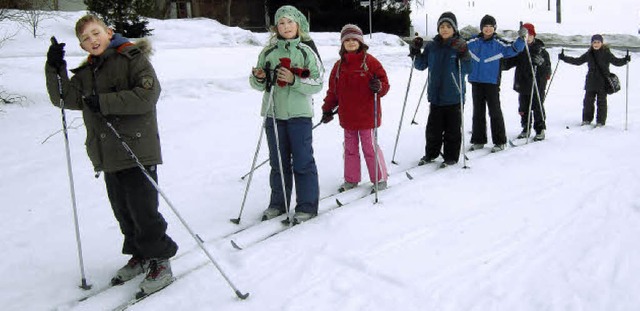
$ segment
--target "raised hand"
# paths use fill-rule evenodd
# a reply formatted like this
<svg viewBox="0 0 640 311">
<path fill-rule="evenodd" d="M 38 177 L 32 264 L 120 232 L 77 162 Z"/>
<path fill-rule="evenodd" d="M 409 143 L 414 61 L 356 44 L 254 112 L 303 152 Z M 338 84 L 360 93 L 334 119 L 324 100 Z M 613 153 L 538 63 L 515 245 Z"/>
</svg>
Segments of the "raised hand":
<svg viewBox="0 0 640 311">
<path fill-rule="evenodd" d="M 48 50 L 47 55 L 47 64 L 59 70 L 63 65 L 67 65 L 64 59 L 65 53 L 64 49 L 65 43 L 59 43 L 55 37 L 51 37 L 51 44 Z"/>
</svg>

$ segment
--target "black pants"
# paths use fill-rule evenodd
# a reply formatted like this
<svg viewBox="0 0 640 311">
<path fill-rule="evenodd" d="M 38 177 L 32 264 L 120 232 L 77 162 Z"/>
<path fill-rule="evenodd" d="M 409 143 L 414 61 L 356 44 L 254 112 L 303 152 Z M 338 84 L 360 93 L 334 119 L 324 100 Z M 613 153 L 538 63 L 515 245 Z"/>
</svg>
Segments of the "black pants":
<svg viewBox="0 0 640 311">
<path fill-rule="evenodd" d="M 603 125 L 606 123 L 607 115 L 607 95 L 604 89 L 596 91 L 586 91 L 583 103 L 582 121 L 592 122 L 594 118 L 594 112 L 595 110 L 594 103 L 596 103 L 596 96 L 597 98 L 597 103 L 596 122 Z"/>
<path fill-rule="evenodd" d="M 108 195 L 115 217 L 119 223 L 120 228 L 124 238 L 122 253 L 142 258 L 170 258 L 176 254 L 178 247 L 176 243 L 166 234 L 167 224 L 163 217 L 158 211 L 158 192 L 138 166 L 111 173 L 105 173 L 104 177 Z M 157 176 L 156 165 L 145 167 L 153 179 L 157 182 Z"/>
<path fill-rule="evenodd" d="M 474 82 L 472 85 L 473 109 L 471 144 L 487 144 L 486 112 L 488 106 L 491 128 L 492 142 L 497 145 L 506 144 L 506 137 L 504 120 L 500 105 L 500 100 L 499 95 L 500 89 L 498 84 L 479 83 Z"/>
<path fill-rule="evenodd" d="M 461 128 L 461 120 L 460 103 L 453 105 L 441 106 L 431 105 L 425 133 L 426 139 L 425 155 L 430 159 L 434 159 L 438 157 L 442 146 L 444 143 L 443 157 L 445 161 L 453 161 L 457 162 L 459 158 L 462 139 Z"/>
<path fill-rule="evenodd" d="M 538 134 L 542 130 L 546 130 L 545 117 L 546 115 L 543 103 L 545 101 L 539 102 L 538 97 L 534 92 L 532 101 L 531 94 L 520 93 L 518 98 L 519 100 L 519 106 L 518 111 L 521 117 L 521 124 L 524 132 L 530 130 L 531 120 L 531 116 L 533 119 L 533 128 Z M 529 113 L 529 106 L 531 106 L 531 110 L 533 113 Z M 526 118 L 529 117 L 529 120 Z"/>
</svg>

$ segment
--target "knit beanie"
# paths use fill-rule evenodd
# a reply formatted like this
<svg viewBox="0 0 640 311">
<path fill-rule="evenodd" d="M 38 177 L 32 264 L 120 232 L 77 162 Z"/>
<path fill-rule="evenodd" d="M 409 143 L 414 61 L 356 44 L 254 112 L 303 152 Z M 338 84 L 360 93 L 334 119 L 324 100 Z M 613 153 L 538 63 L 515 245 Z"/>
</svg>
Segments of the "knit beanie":
<svg viewBox="0 0 640 311">
<path fill-rule="evenodd" d="M 524 23 L 523 26 L 524 27 L 528 30 L 528 34 L 531 36 L 536 36 L 535 28 L 533 24 L 529 23 Z"/>
<path fill-rule="evenodd" d="M 356 25 L 351 24 L 347 24 L 342 28 L 341 33 L 341 43 L 343 43 L 348 39 L 354 39 L 360 42 L 361 44 L 364 43 L 362 30 Z"/>
<path fill-rule="evenodd" d="M 497 31 L 497 25 L 496 20 L 493 16 L 489 15 L 485 15 L 481 20 L 480 27 L 481 30 L 485 25 L 489 25 L 493 26 Z"/>
<path fill-rule="evenodd" d="M 599 34 L 596 34 L 591 37 L 591 43 L 593 43 L 595 41 L 599 41 L 603 43 L 604 42 L 603 40 L 603 36 Z"/>
<path fill-rule="evenodd" d="M 451 12 L 444 12 L 439 18 L 437 22 L 437 25 L 438 29 L 443 22 L 447 22 L 451 25 L 454 30 L 455 34 L 456 33 L 458 32 L 457 19 L 455 15 Z"/>
<path fill-rule="evenodd" d="M 280 19 L 284 17 L 296 22 L 299 26 L 299 30 L 303 32 L 307 37 L 310 31 L 309 24 L 306 18 L 299 10 L 292 6 L 288 5 L 284 5 L 276 11 L 275 16 L 274 25 L 278 26 L 277 25 Z M 310 38 L 300 38 L 304 40 L 308 40 Z"/>
</svg>

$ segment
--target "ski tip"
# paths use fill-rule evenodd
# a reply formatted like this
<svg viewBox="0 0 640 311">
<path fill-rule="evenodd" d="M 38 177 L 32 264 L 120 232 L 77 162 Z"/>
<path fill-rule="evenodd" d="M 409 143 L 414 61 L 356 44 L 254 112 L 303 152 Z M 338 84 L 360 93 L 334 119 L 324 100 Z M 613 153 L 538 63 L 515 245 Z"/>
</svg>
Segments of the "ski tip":
<svg viewBox="0 0 640 311">
<path fill-rule="evenodd" d="M 231 240 L 230 241 L 230 242 L 232 246 L 233 247 L 238 250 L 242 250 L 242 246 L 241 248 L 235 241 Z"/>
<path fill-rule="evenodd" d="M 249 297 L 249 293 L 248 292 L 243 294 L 244 293 L 242 293 L 238 290 L 235 291 L 235 292 L 238 298 L 241 298 L 239 299 L 244 300 L 248 298 Z"/>
<path fill-rule="evenodd" d="M 234 218 L 229 220 L 231 221 L 231 222 L 235 224 L 239 224 L 240 222 L 240 218 Z"/>
<path fill-rule="evenodd" d="M 140 291 L 136 293 L 135 298 L 137 299 L 141 299 L 145 298 L 148 294 L 147 295 L 144 291 Z"/>
<path fill-rule="evenodd" d="M 405 172 L 406 176 L 409 180 L 413 180 L 413 176 L 407 172 Z"/>
</svg>

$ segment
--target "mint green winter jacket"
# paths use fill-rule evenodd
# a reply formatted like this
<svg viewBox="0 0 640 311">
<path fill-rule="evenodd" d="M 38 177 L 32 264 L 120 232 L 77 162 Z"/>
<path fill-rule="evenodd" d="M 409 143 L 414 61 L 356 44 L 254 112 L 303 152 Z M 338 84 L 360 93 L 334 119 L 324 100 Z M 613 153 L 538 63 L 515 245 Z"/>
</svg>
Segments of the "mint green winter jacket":
<svg viewBox="0 0 640 311">
<path fill-rule="evenodd" d="M 323 82 L 324 68 L 319 57 L 310 46 L 300 41 L 298 38 L 287 40 L 279 39 L 274 43 L 267 46 L 262 50 L 259 56 L 256 68 L 265 68 L 265 64 L 269 61 L 271 71 L 280 63 L 280 58 L 291 58 L 291 68 L 309 69 L 310 74 L 308 78 L 295 77 L 293 84 L 280 87 L 275 82 L 272 88 L 276 119 L 281 120 L 287 120 L 293 118 L 304 117 L 313 118 L 313 100 L 312 95 L 322 90 Z M 260 82 L 252 75 L 250 75 L 250 84 L 255 90 L 265 91 L 262 98 L 262 104 L 261 115 L 273 117 L 272 108 L 269 108 L 270 97 L 270 93 L 266 91 L 266 83 Z"/>
</svg>

